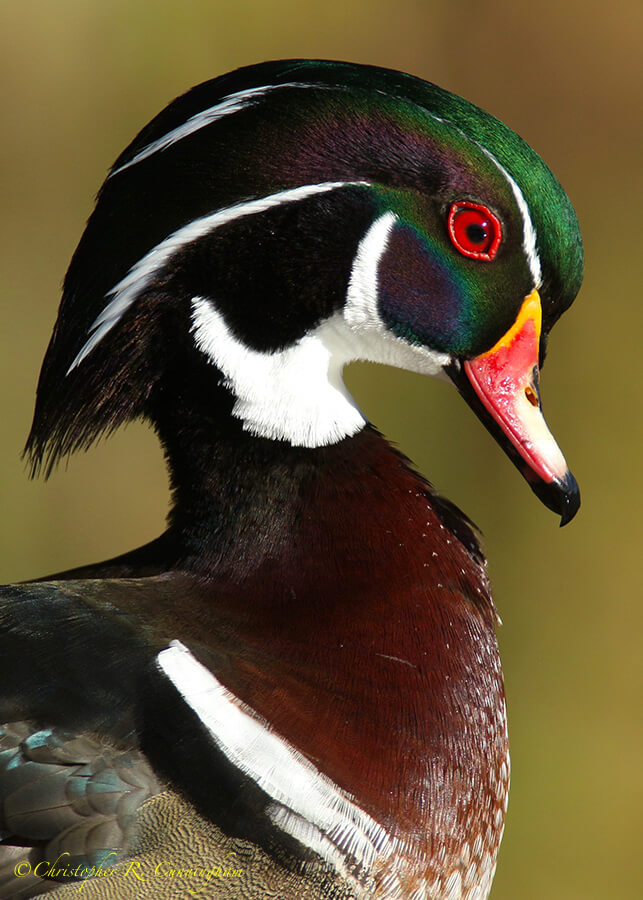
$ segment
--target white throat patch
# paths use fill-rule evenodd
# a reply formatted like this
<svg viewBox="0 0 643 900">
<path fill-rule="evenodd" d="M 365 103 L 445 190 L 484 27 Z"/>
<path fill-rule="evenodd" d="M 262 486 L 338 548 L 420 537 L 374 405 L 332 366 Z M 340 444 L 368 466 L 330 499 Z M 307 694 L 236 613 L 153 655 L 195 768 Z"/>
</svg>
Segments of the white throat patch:
<svg viewBox="0 0 643 900">
<path fill-rule="evenodd" d="M 223 373 L 224 382 L 237 399 L 231 414 L 243 421 L 245 429 L 256 435 L 276 440 L 287 440 L 294 446 L 314 447 L 339 442 L 342 438 L 358 433 L 366 421 L 342 382 L 342 367 L 350 355 L 350 346 L 343 319 L 338 313 L 286 349 L 271 353 L 252 350 L 234 337 L 223 317 L 207 298 L 197 297 L 193 300 L 192 320 L 196 344 Z"/>
<path fill-rule="evenodd" d="M 415 347 L 391 333 L 382 321 L 378 311 L 378 267 L 397 217 L 388 211 L 373 223 L 358 246 L 351 272 L 344 308 L 285 349 L 273 352 L 261 352 L 249 348 L 233 334 L 212 300 L 202 297 L 193 298 L 192 322 L 196 345 L 222 373 L 224 382 L 236 398 L 232 414 L 244 423 L 244 429 L 258 436 L 287 441 L 294 446 L 317 447 L 336 443 L 357 433 L 367 421 L 343 383 L 341 370 L 348 363 L 357 359 L 387 364 L 428 375 L 439 375 L 450 357 L 422 347 Z"/>
</svg>

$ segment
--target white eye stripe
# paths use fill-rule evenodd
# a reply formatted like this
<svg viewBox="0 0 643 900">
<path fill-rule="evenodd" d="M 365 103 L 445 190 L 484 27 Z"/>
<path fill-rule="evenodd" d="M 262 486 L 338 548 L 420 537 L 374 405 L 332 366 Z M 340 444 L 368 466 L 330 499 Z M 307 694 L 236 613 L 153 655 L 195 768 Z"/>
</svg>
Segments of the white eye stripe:
<svg viewBox="0 0 643 900">
<path fill-rule="evenodd" d="M 178 251 L 192 242 L 235 220 L 252 215 L 256 215 L 284 204 L 297 202 L 321 193 L 352 186 L 368 186 L 368 181 L 330 182 L 300 186 L 250 201 L 234 205 L 194 220 L 176 231 L 153 248 L 134 265 L 123 279 L 107 292 L 106 297 L 113 297 L 89 329 L 90 336 L 70 365 L 67 374 L 79 365 L 121 318 L 156 275 Z"/>
<path fill-rule="evenodd" d="M 145 146 L 128 161 L 110 173 L 108 178 L 112 178 L 123 171 L 160 151 L 164 150 L 201 129 L 221 119 L 234 114 L 254 104 L 266 95 L 278 89 L 299 88 L 309 88 L 326 89 L 321 85 L 293 82 L 276 85 L 270 85 L 252 88 L 229 95 L 214 106 L 199 112 L 189 118 L 183 123 Z"/>
<path fill-rule="evenodd" d="M 481 150 L 492 162 L 506 179 L 512 191 L 523 221 L 523 248 L 534 283 L 534 288 L 539 289 L 542 284 L 542 271 L 540 259 L 537 249 L 537 237 L 527 202 L 518 184 L 505 168 L 489 150 L 479 143 L 475 142 Z"/>
<path fill-rule="evenodd" d="M 362 869 L 368 871 L 376 859 L 385 860 L 394 851 L 395 842 L 383 827 L 359 807 L 352 796 L 341 789 L 286 740 L 270 728 L 261 718 L 230 691 L 177 640 L 157 655 L 157 664 L 204 726 L 213 742 L 232 764 L 257 784 L 272 801 L 268 813 L 274 824 L 319 854 L 345 875 L 345 857 L 352 856 Z"/>
</svg>

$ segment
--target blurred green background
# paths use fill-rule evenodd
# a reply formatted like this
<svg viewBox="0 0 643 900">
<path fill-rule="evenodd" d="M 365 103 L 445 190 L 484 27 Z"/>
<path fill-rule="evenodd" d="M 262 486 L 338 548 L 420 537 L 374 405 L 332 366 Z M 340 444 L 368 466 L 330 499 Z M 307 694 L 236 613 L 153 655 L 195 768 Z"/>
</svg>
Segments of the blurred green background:
<svg viewBox="0 0 643 900">
<path fill-rule="evenodd" d="M 0 307 L 0 574 L 3 581 L 25 579 L 123 552 L 160 534 L 167 506 L 166 477 L 155 438 L 141 425 L 132 426 L 58 470 L 48 483 L 28 481 L 20 454 L 29 426 L 39 365 L 53 325 L 64 272 L 107 168 L 136 131 L 169 100 L 196 83 L 248 62 L 295 56 L 339 58 L 399 68 L 439 83 L 486 108 L 524 136 L 554 169 L 576 206 L 586 242 L 587 276 L 579 300 L 555 329 L 542 381 L 547 417 L 583 489 L 583 506 L 577 519 L 562 532 L 450 387 L 391 370 L 353 367 L 347 379 L 371 419 L 405 450 L 438 487 L 471 515 L 484 532 L 497 603 L 505 623 L 500 632 L 509 706 L 513 772 L 507 829 L 492 897 L 496 900 L 625 900 L 642 896 L 641 622 L 641 413 L 639 360 L 641 328 L 641 38 L 643 19 L 640 0 L 599 4 L 580 0 L 482 3 L 465 0 L 327 0 L 323 5 L 280 0 L 183 0 L 0 0 L 0 205 L 2 296 Z"/>
</svg>

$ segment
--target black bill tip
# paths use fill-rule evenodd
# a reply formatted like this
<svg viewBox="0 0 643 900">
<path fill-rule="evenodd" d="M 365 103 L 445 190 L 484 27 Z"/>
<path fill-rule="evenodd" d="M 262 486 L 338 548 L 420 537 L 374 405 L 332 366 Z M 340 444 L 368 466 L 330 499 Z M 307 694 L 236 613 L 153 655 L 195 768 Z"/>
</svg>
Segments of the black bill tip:
<svg viewBox="0 0 643 900">
<path fill-rule="evenodd" d="M 579 486 L 573 475 L 569 470 L 564 477 L 547 483 L 540 480 L 535 481 L 524 473 L 534 493 L 548 508 L 560 516 L 560 527 L 568 524 L 574 517 L 578 511 L 581 503 Z"/>
</svg>

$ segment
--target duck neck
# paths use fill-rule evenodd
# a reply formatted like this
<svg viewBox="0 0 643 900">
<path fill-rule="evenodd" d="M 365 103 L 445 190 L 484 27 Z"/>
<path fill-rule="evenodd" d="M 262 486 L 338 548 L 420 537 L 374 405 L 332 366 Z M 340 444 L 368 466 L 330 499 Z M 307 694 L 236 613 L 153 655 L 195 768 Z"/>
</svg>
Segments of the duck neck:
<svg viewBox="0 0 643 900">
<path fill-rule="evenodd" d="M 173 500 L 167 535 L 173 546 L 177 566 L 205 576 L 216 573 L 218 581 L 227 573 L 236 580 L 249 576 L 268 560 L 291 560 L 296 551 L 305 555 L 332 542 L 338 561 L 346 556 L 346 566 L 353 566 L 349 546 L 361 560 L 369 543 L 369 527 L 383 529 L 397 547 L 395 532 L 417 529 L 421 533 L 427 506 L 447 544 L 465 555 L 469 565 L 480 566 L 483 560 L 476 536 L 466 517 L 440 496 L 372 426 L 367 425 L 356 434 L 328 446 L 310 448 L 253 436 L 230 414 L 234 400 L 220 387 L 214 405 L 211 397 L 207 409 L 218 414 L 198 417 L 196 404 L 169 428 L 157 423 L 169 465 Z M 306 530 L 310 544 L 295 551 L 292 536 Z"/>
<path fill-rule="evenodd" d="M 302 494 L 310 483 L 321 477 L 325 470 L 332 476 L 332 458 L 355 455 L 352 447 L 313 448 L 293 447 L 285 442 L 256 437 L 243 430 L 241 422 L 229 417 L 220 424 L 202 423 L 164 441 L 169 464 L 173 503 L 169 518 L 169 532 L 179 554 L 181 566 L 205 576 L 215 572 L 218 578 L 235 571 L 239 577 L 257 567 L 268 557 L 277 558 L 285 552 L 297 518 L 301 514 Z"/>
</svg>

